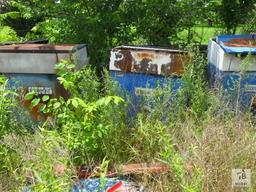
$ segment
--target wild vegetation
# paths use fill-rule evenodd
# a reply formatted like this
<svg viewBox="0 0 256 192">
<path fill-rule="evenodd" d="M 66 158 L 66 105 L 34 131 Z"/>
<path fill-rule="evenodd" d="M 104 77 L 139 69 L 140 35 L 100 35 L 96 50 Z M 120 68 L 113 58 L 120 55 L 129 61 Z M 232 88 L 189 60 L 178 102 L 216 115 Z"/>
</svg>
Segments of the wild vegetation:
<svg viewBox="0 0 256 192">
<path fill-rule="evenodd" d="M 70 91 L 71 97 L 66 101 L 62 98 L 55 99 L 41 98 L 47 103 L 39 109 L 45 113 L 51 113 L 56 119 L 47 121 L 28 129 L 31 124 L 25 120 L 20 122 L 20 115 L 12 113 L 18 108 L 16 100 L 17 94 L 6 89 L 6 80 L 2 79 L 1 84 L 1 148 L 0 183 L 1 191 L 14 191 L 28 189 L 34 191 L 69 191 L 71 187 L 77 180 L 77 167 L 81 165 L 100 165 L 104 159 L 109 161 L 107 166 L 116 167 L 121 164 L 129 163 L 164 163 L 170 166 L 171 173 L 134 176 L 138 182 L 145 186 L 150 191 L 231 191 L 231 168 L 244 167 L 250 168 L 254 173 L 255 167 L 254 159 L 256 146 L 254 121 L 250 113 L 241 113 L 229 107 L 219 93 L 208 90 L 204 77 L 205 61 L 198 51 L 193 50 L 194 60 L 185 67 L 186 72 L 182 78 L 184 84 L 177 94 L 171 93 L 171 84 L 166 84 L 165 88 L 157 87 L 155 93 L 146 97 L 145 104 L 150 103 L 151 109 L 146 112 L 139 112 L 134 118 L 129 117 L 126 110 L 129 101 L 124 101 L 120 96 L 118 88 L 105 71 L 104 80 L 99 79 L 93 69 L 89 68 L 74 72 L 74 66 L 64 61 L 56 66 L 59 70 L 59 79 L 63 86 Z M 26 95 L 26 99 L 37 100 L 36 94 L 32 92 Z M 252 181 L 251 191 L 255 188 L 256 184 Z M 104 169 L 96 174 L 104 174 Z M 38 103 L 31 101 L 32 105 Z M 100 84 L 104 81 L 104 87 Z M 132 121 L 128 125 L 127 120 Z"/>
<path fill-rule="evenodd" d="M 0 27 L 0 42 L 26 40 L 38 38 L 48 38 L 51 43 L 88 43 L 92 64 L 76 72 L 73 64 L 63 61 L 56 65 L 59 81 L 71 94 L 68 100 L 61 98 L 51 99 L 47 96 L 39 98 L 34 91 L 26 95 L 24 99 L 32 101 L 31 107 L 37 105 L 41 98 L 45 103 L 38 108 L 41 113 L 51 115 L 44 121 L 37 123 L 29 119 L 28 111 L 21 108 L 17 98 L 21 97 L 17 92 L 8 90 L 6 77 L 0 77 L 0 191 L 69 191 L 78 180 L 78 168 L 82 165 L 95 165 L 100 168 L 94 174 L 102 178 L 106 176 L 106 169 L 128 163 L 164 163 L 170 167 L 170 173 L 132 175 L 132 179 L 144 186 L 149 191 L 163 192 L 176 191 L 192 192 L 207 191 L 232 191 L 231 178 L 231 169 L 248 167 L 254 174 L 256 170 L 255 160 L 256 149 L 255 117 L 248 111 L 240 111 L 240 105 L 231 105 L 219 89 L 209 90 L 205 76 L 206 60 L 194 45 L 199 44 L 204 37 L 197 29 L 201 27 L 216 27 L 216 32 L 235 33 L 239 27 L 250 33 L 255 33 L 255 12 L 254 1 L 195 0 L 167 1 L 150 0 L 146 1 L 92 1 L 82 0 L 40 1 L 6 0 L 1 2 Z M 112 47 L 121 44 L 141 44 L 167 46 L 178 45 L 188 50 L 193 59 L 184 65 L 186 71 L 182 77 L 182 88 L 176 93 L 171 92 L 171 77 L 167 77 L 163 87 L 157 85 L 153 94 L 146 96 L 143 105 L 149 106 L 149 110 L 139 112 L 132 117 L 126 112 L 131 102 L 123 97 L 126 93 L 121 91 L 116 83 L 111 80 L 106 69 L 109 57 L 109 51 Z M 256 182 L 252 178 L 252 186 L 246 191 L 255 191 Z"/>
</svg>

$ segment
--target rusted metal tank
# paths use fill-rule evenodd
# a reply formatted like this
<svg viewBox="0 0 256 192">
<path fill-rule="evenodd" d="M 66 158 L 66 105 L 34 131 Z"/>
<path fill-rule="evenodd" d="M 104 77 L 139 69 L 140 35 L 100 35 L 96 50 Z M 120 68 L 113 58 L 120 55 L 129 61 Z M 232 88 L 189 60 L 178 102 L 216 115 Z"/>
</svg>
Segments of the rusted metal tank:
<svg viewBox="0 0 256 192">
<path fill-rule="evenodd" d="M 132 108 L 134 108 L 130 110 L 132 116 L 137 110 L 139 105 L 140 96 L 151 94 L 154 90 L 156 84 L 163 86 L 167 77 L 171 77 L 171 83 L 172 91 L 175 92 L 180 88 L 181 84 L 181 77 L 184 71 L 183 65 L 188 62 L 189 58 L 188 53 L 184 51 L 178 50 L 168 49 L 149 47 L 125 46 L 112 48 L 109 67 L 110 69 L 110 75 L 113 80 L 117 81 L 121 89 L 123 89 L 130 95 L 132 103 Z"/>
<path fill-rule="evenodd" d="M 219 86 L 223 89 L 223 94 L 227 96 L 230 101 L 229 102 L 237 105 L 237 101 L 239 101 L 241 109 L 247 109 L 251 107 L 256 115 L 256 48 L 256 35 L 249 35 L 222 35 L 218 36 L 214 39 L 209 39 L 208 50 L 208 77 L 209 83 L 211 87 Z"/>
<path fill-rule="evenodd" d="M 55 64 L 59 62 L 63 59 L 69 60 L 75 64 L 77 69 L 81 68 L 82 66 L 87 64 L 88 61 L 86 45 L 82 44 L 76 45 L 59 45 L 37 44 L 19 44 L 15 45 L 8 45 L 0 46 L 0 73 L 4 74 L 8 79 L 8 86 L 19 91 L 23 95 L 32 90 L 36 92 L 40 97 L 44 95 L 48 95 L 52 98 L 60 96 L 67 97 L 68 95 L 67 91 L 58 83 L 56 75 Z M 40 115 L 37 110 L 37 106 L 31 110 L 31 114 L 33 118 L 38 119 Z M 22 103 L 26 106 L 30 105 L 30 101 L 25 101 Z"/>
</svg>

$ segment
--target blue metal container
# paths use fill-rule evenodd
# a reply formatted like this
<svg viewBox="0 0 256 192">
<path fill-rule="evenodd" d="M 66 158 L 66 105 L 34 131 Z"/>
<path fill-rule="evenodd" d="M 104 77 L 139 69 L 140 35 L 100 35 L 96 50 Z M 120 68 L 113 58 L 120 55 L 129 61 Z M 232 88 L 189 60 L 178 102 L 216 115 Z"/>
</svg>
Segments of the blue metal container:
<svg viewBox="0 0 256 192">
<path fill-rule="evenodd" d="M 114 71 L 110 71 L 110 75 L 113 80 L 117 81 L 121 90 L 125 90 L 125 92 L 129 98 L 131 102 L 131 104 L 129 107 L 129 113 L 131 116 L 135 115 L 137 110 L 141 110 L 137 108 L 141 108 L 145 109 L 149 107 L 150 107 L 150 103 L 145 103 L 145 99 L 144 97 L 154 93 L 155 88 L 159 86 L 163 87 L 165 83 L 171 83 L 171 91 L 174 96 L 177 91 L 178 91 L 181 85 L 181 78 L 176 76 L 169 79 L 165 77 L 152 75 L 133 73 L 128 72 L 126 73 L 120 74 L 120 72 Z"/>
<path fill-rule="evenodd" d="M 52 74 L 18 74 L 13 73 L 9 74 L 5 74 L 5 75 L 8 79 L 8 86 L 13 89 L 19 90 L 21 93 L 25 93 L 33 91 L 40 95 L 49 95 L 52 97 L 56 97 L 61 96 L 66 97 L 67 93 L 59 83 L 58 83 L 56 75 Z"/>
<path fill-rule="evenodd" d="M 211 87 L 221 87 L 223 91 L 223 95 L 225 96 L 234 104 L 238 102 L 240 105 L 241 109 L 247 109 L 252 106 L 255 107 L 256 105 L 256 101 L 255 99 L 256 93 L 256 42 L 255 35 L 222 35 L 224 36 L 219 36 L 214 39 L 209 40 L 208 49 L 208 79 Z"/>
<path fill-rule="evenodd" d="M 141 109 L 141 101 L 144 99 L 145 95 L 149 95 L 152 94 L 157 86 L 163 87 L 166 82 L 170 83 L 171 91 L 174 95 L 181 86 L 181 78 L 180 78 L 183 73 L 183 64 L 187 61 L 188 57 L 187 53 L 183 51 L 177 50 L 164 49 L 144 47 L 125 46 L 113 48 L 111 52 L 110 65 L 110 75 L 112 79 L 118 82 L 120 88 L 126 92 L 130 98 L 131 104 L 129 108 L 129 113 L 133 116 L 137 111 Z"/>
<path fill-rule="evenodd" d="M 0 73 L 4 74 L 8 79 L 8 84 L 9 88 L 14 89 L 20 93 L 21 97 L 21 103 L 27 107 L 29 107 L 31 101 L 24 101 L 24 95 L 29 92 L 33 90 L 37 93 L 38 97 L 42 97 L 44 95 L 48 95 L 52 98 L 56 98 L 59 96 L 66 98 L 68 97 L 68 93 L 59 83 L 56 76 L 55 64 L 59 62 L 63 59 L 69 60 L 75 64 L 77 69 L 87 64 L 87 51 L 85 45 L 58 45 L 36 44 L 19 44 L 17 45 L 8 45 L 0 46 Z M 40 118 L 40 114 L 38 112 L 38 108 L 41 103 L 39 105 L 30 110 L 31 114 L 34 119 Z"/>
</svg>

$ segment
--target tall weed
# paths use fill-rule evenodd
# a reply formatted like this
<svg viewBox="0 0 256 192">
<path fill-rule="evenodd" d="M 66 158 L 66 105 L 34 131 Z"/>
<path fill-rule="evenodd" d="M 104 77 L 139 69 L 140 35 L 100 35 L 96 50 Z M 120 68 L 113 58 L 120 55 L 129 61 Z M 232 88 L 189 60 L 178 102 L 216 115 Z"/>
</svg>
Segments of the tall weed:
<svg viewBox="0 0 256 192">
<path fill-rule="evenodd" d="M 121 116 L 117 106 L 125 101 L 119 97 L 114 95 L 104 95 L 100 89 L 100 84 L 94 70 L 90 69 L 90 68 L 75 72 L 74 68 L 75 66 L 64 61 L 57 65 L 58 73 L 58 79 L 63 86 L 70 92 L 70 97 L 67 101 L 62 98 L 50 100 L 45 111 L 48 112 L 52 112 L 57 118 L 56 125 L 60 127 L 60 133 L 63 137 L 72 155 L 75 162 L 82 164 L 93 161 L 100 162 L 104 157 L 109 155 L 108 153 L 110 150 L 113 156 L 117 148 L 111 151 L 112 146 L 116 147 L 117 143 L 113 146 L 113 141 L 116 141 L 114 137 L 116 134 L 118 124 L 121 125 L 123 119 L 114 119 Z"/>
<path fill-rule="evenodd" d="M 8 136 L 14 133 L 18 135 L 23 135 L 27 132 L 25 128 L 25 124 L 23 124 L 23 120 L 22 116 L 26 114 L 22 113 L 18 115 L 14 112 L 18 111 L 18 104 L 17 99 L 19 95 L 7 88 L 8 80 L 4 79 L 6 78 L 2 76 L 0 78 L 0 120 L 1 118 L 0 125 L 0 187 L 2 184 L 2 190 L 5 191 L 13 189 L 13 184 L 16 180 L 15 173 L 17 169 L 20 165 L 21 161 L 19 154 L 16 153 L 16 149 L 11 147 L 4 142 L 4 139 Z"/>
</svg>

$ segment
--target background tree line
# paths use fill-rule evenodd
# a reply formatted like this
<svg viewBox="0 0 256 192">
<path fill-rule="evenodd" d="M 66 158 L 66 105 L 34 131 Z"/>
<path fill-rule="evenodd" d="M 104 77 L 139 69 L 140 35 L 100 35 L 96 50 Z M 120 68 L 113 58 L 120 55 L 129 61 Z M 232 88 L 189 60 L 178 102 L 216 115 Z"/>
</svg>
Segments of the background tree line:
<svg viewBox="0 0 256 192">
<path fill-rule="evenodd" d="M 27 39 L 47 38 L 52 43 L 87 43 L 92 57 L 91 62 L 98 65 L 105 65 L 107 61 L 110 49 L 114 46 L 122 44 L 139 44 L 160 46 L 183 45 L 193 42 L 201 43 L 195 39 L 196 35 L 200 38 L 204 34 L 199 34 L 194 28 L 199 26 L 212 27 L 218 27 L 222 29 L 221 33 L 227 33 L 232 34 L 236 33 L 238 27 L 248 23 L 244 28 L 251 32 L 255 32 L 255 6 L 256 0 L 92 0 L 47 0 L 43 1 L 39 0 L 2 0 L 1 3 L 0 25 L 10 27 L 6 33 L 13 33 L 12 28 L 17 34 L 17 36 Z"/>
</svg>

